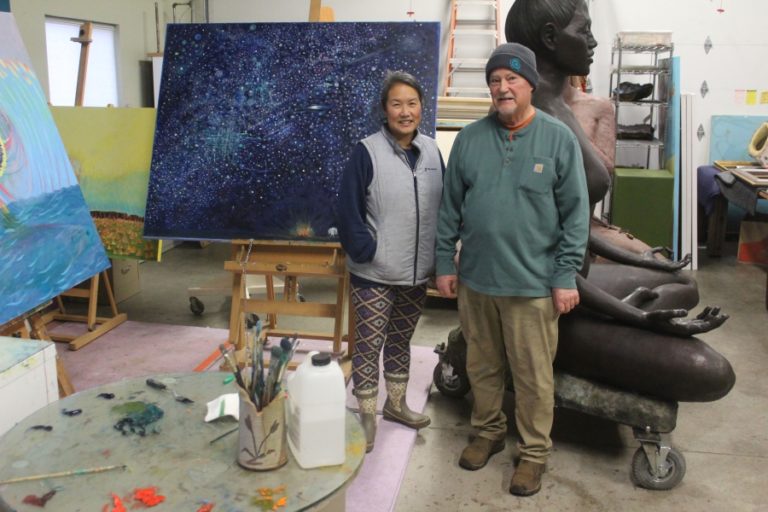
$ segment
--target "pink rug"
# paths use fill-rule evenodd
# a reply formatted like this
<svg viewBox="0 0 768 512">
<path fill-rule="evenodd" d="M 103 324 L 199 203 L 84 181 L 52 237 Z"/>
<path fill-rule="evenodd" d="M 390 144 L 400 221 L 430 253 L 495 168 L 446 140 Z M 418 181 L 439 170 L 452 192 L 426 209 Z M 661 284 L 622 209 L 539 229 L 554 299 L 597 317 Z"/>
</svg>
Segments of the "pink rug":
<svg viewBox="0 0 768 512">
<path fill-rule="evenodd" d="M 194 327 L 127 321 L 79 350 L 71 352 L 64 343 L 57 343 L 57 350 L 76 390 L 82 390 L 123 379 L 167 373 L 192 371 L 201 366 L 214 369 L 219 367 L 216 359 L 211 357 L 217 351 L 219 344 L 226 342 L 229 333 L 223 329 Z M 358 475 L 347 490 L 347 511 L 388 512 L 394 510 L 399 490 L 418 432 L 395 423 L 379 418 L 375 450 L 366 455 Z M 413 346 L 411 376 L 407 395 L 409 407 L 417 411 L 423 411 L 430 391 L 433 370 L 438 358 L 429 347 Z M 299 361 L 309 350 L 329 350 L 329 342 L 302 339 L 296 356 Z M 76 334 L 82 331 L 83 324 L 51 324 L 48 330 L 64 334 Z M 382 377 L 378 407 L 380 412 L 386 398 Z M 357 410 L 356 402 L 349 387 L 347 405 L 349 409 Z"/>
<path fill-rule="evenodd" d="M 352 482 L 347 492 L 347 510 L 352 511 L 365 510 L 369 512 L 388 512 L 394 510 L 401 483 L 405 473 L 417 435 L 417 431 L 379 417 L 375 447 L 365 458 L 357 478 Z M 423 412 L 431 387 L 433 370 L 438 361 L 438 357 L 430 347 L 412 346 L 411 376 L 407 392 L 407 403 L 414 411 Z M 380 376 L 378 411 L 380 415 L 386 396 L 382 376 Z M 351 395 L 351 384 L 348 389 L 347 407 L 357 411 L 356 399 Z"/>
<path fill-rule="evenodd" d="M 77 351 L 70 351 L 65 343 L 56 343 L 57 351 L 61 358 L 76 391 L 90 388 L 123 379 L 163 373 L 193 371 L 203 359 L 217 349 L 218 345 L 227 341 L 228 331 L 221 329 L 195 327 L 127 321 Z M 69 323 L 56 325 L 52 324 L 47 327 L 51 333 L 77 334 L 86 328 L 84 324 Z"/>
</svg>

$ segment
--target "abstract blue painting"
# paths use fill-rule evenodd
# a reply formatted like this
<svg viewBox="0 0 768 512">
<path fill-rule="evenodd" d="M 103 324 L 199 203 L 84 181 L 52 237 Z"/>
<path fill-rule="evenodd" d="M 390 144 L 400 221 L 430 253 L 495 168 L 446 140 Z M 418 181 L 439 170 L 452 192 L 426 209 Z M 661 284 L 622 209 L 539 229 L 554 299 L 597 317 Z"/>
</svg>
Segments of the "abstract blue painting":
<svg viewBox="0 0 768 512">
<path fill-rule="evenodd" d="M 33 309 L 108 267 L 109 263 L 48 107 L 44 94 L 32 69 L 12 15 L 0 12 L 0 325 Z"/>
<path fill-rule="evenodd" d="M 145 237 L 202 240 L 260 239 L 334 241 L 337 223 L 334 206 L 341 173 L 356 142 L 380 128 L 379 91 L 387 70 L 404 70 L 416 76 L 425 92 L 421 131 L 434 137 L 439 54 L 439 23 L 282 23 L 169 25 L 167 34 L 145 222 Z"/>
</svg>

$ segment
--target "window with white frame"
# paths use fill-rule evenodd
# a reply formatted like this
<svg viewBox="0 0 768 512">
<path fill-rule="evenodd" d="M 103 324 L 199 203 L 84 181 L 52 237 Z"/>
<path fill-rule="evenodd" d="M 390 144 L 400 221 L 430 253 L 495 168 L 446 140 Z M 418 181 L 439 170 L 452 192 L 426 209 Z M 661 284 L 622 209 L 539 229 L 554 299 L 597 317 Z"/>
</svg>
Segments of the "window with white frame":
<svg viewBox="0 0 768 512">
<path fill-rule="evenodd" d="M 74 105 L 82 44 L 71 40 L 78 37 L 82 21 L 50 17 L 46 17 L 45 26 L 50 104 L 61 106 Z M 84 106 L 95 106 L 118 105 L 116 47 L 116 27 L 113 25 L 93 23 L 92 40 L 89 46 L 89 55 L 85 83 Z"/>
</svg>

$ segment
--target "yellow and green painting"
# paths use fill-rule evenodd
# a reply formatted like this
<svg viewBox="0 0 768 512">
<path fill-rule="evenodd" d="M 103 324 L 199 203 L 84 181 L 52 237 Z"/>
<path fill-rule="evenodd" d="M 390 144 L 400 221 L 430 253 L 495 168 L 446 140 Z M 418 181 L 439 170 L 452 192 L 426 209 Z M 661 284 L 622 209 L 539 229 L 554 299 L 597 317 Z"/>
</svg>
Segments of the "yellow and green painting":
<svg viewBox="0 0 768 512">
<path fill-rule="evenodd" d="M 160 260 L 160 241 L 144 239 L 142 235 L 155 124 L 155 109 L 143 108 L 51 107 L 52 113 L 76 176 L 104 246 L 110 257 Z"/>
</svg>

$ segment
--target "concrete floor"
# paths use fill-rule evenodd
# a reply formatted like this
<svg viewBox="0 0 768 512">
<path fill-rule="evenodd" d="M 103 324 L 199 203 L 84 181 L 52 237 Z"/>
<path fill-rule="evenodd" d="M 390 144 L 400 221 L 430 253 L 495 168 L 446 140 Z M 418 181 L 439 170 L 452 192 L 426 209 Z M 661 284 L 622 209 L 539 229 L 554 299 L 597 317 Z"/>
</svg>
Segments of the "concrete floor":
<svg viewBox="0 0 768 512">
<path fill-rule="evenodd" d="M 494 457 L 485 468 L 472 473 L 457 466 L 458 457 L 472 431 L 469 422 L 471 399 L 449 399 L 433 389 L 425 412 L 432 417 L 432 425 L 420 432 L 397 501 L 397 511 L 497 511 L 513 509 L 527 511 L 747 511 L 768 510 L 768 380 L 764 377 L 768 359 L 767 314 L 764 301 L 766 277 L 763 268 L 736 263 L 733 246 L 721 260 L 708 260 L 704 254 L 694 275 L 700 286 L 701 305 L 720 305 L 731 317 L 724 326 L 701 337 L 730 360 L 738 377 L 734 389 L 724 399 L 711 403 L 680 403 L 677 428 L 667 439 L 684 454 L 688 470 L 681 484 L 671 491 L 650 491 L 635 487 L 629 480 L 630 461 L 639 444 L 634 440 L 630 428 L 558 408 L 553 431 L 554 449 L 541 493 L 529 498 L 516 498 L 507 493 L 516 453 L 514 432 L 509 433 L 506 450 Z M 232 279 L 222 268 L 230 247 L 217 243 L 201 249 L 198 244 L 185 243 L 165 253 L 163 263 L 147 262 L 140 265 L 142 292 L 122 302 L 119 307 L 131 320 L 226 328 L 228 324 L 229 298 L 222 294 L 201 296 L 206 309 L 202 316 L 193 316 L 189 308 L 187 287 L 216 283 L 225 291 Z M 431 298 L 416 331 L 413 343 L 430 347 L 442 342 L 459 321 L 453 303 Z M 310 298 L 332 297 L 332 292 L 323 281 L 300 281 L 301 293 Z M 326 330 L 331 327 L 308 319 L 284 318 L 280 324 L 298 329 Z M 505 408 L 511 418 L 513 404 L 510 398 Z"/>
</svg>

